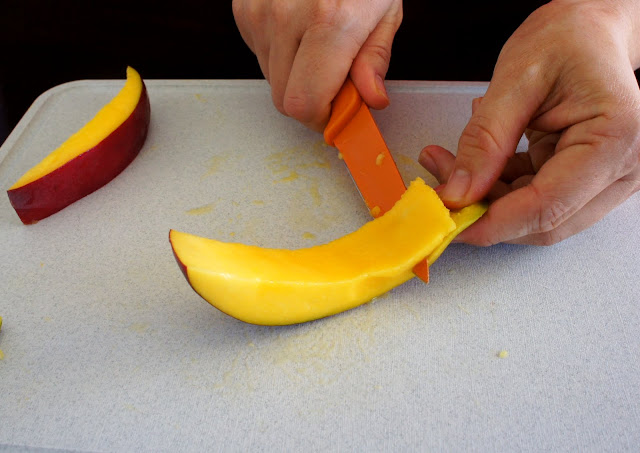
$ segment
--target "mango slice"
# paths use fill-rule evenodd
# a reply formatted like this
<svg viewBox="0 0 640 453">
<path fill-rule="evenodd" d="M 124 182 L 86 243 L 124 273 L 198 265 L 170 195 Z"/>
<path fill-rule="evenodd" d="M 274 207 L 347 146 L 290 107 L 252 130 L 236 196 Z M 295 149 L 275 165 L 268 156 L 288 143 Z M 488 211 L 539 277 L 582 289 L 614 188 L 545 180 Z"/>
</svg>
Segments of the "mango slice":
<svg viewBox="0 0 640 453">
<path fill-rule="evenodd" d="M 85 125 L 36 165 L 19 178 L 7 192 L 11 203 L 23 223 L 28 224 L 34 223 L 55 213 L 108 183 L 129 165 L 137 155 L 145 142 L 150 122 L 150 104 L 145 85 L 141 76 L 130 66 L 127 70 L 127 80 L 120 92 L 107 104 Z"/>
<path fill-rule="evenodd" d="M 486 206 L 478 205 L 452 217 L 433 189 L 418 178 L 410 184 L 409 188 L 391 210 L 366 224 L 356 231 L 324 245 L 295 250 L 271 249 L 234 243 L 227 243 L 170 230 L 170 240 L 176 259 L 192 288 L 207 301 L 226 314 L 248 323 L 267 325 L 282 325 L 300 323 L 336 314 L 363 304 L 412 278 L 412 267 L 429 255 L 434 261 L 454 236 L 484 213 Z"/>
<path fill-rule="evenodd" d="M 451 232 L 447 236 L 429 255 L 427 259 L 429 264 L 433 264 L 441 254 L 453 240 L 457 236 L 481 217 L 488 210 L 488 204 L 482 202 L 480 203 L 476 203 L 458 210 L 450 211 L 451 219 L 456 223 L 456 228 Z"/>
</svg>

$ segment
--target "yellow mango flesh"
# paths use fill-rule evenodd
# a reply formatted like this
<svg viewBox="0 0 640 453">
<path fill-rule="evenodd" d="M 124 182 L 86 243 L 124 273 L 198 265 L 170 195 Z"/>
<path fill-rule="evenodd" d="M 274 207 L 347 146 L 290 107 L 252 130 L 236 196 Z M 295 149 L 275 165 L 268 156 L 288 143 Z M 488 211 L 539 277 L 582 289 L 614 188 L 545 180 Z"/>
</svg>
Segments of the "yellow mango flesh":
<svg viewBox="0 0 640 453">
<path fill-rule="evenodd" d="M 488 204 L 481 202 L 479 202 L 455 211 L 450 212 L 451 219 L 455 222 L 456 226 L 454 230 L 450 232 L 444 240 L 431 252 L 427 258 L 429 265 L 433 264 L 441 254 L 458 234 L 459 234 L 471 225 L 483 215 L 488 210 Z"/>
<path fill-rule="evenodd" d="M 101 142 L 131 115 L 140 100 L 143 88 L 143 82 L 138 72 L 128 66 L 126 83 L 118 94 L 96 114 L 94 118 L 69 138 L 59 147 L 48 155 L 40 162 L 25 173 L 9 190 L 16 189 L 37 180 L 60 167 L 83 153 L 93 148 Z"/>
<path fill-rule="evenodd" d="M 365 303 L 412 278 L 412 269 L 417 263 L 437 250 L 458 227 L 447 209 L 433 190 L 419 178 L 413 181 L 403 196 L 390 211 L 366 224 L 356 231 L 324 245 L 296 250 L 270 249 L 234 243 L 226 243 L 175 231 L 170 231 L 170 240 L 177 259 L 184 268 L 188 281 L 196 292 L 217 308 L 233 317 L 249 323 L 268 325 L 280 325 L 304 322 L 338 313 Z"/>
</svg>

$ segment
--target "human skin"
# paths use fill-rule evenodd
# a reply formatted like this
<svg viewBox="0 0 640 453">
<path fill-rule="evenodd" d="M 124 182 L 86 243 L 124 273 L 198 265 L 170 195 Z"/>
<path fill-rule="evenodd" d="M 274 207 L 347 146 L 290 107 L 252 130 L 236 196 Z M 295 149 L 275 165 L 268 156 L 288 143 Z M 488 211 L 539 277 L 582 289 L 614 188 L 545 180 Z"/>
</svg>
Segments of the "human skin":
<svg viewBox="0 0 640 453">
<path fill-rule="evenodd" d="M 640 91 L 633 71 L 640 66 L 640 1 L 554 1 L 535 11 L 516 31 L 501 50 L 488 91 L 483 98 L 474 101 L 471 118 L 460 138 L 456 156 L 438 146 L 427 146 L 418 160 L 444 184 L 439 193 L 449 207 L 456 208 L 485 197 L 493 200 L 489 210 L 483 218 L 456 239 L 478 245 L 489 245 L 501 242 L 546 245 L 554 244 L 589 227 L 640 189 Z M 528 152 L 513 154 L 524 131 L 529 139 Z"/>
<path fill-rule="evenodd" d="M 633 0 L 555 0 L 533 12 L 506 42 L 497 61 L 491 82 L 484 97 L 474 101 L 470 121 L 462 132 L 455 154 L 433 144 L 421 151 L 418 161 L 444 184 L 438 191 L 448 208 L 459 208 L 488 197 L 492 203 L 486 215 L 458 237 L 458 241 L 484 246 L 502 242 L 545 245 L 554 244 L 589 227 L 640 189 L 640 92 L 633 71 L 640 66 L 640 2 Z M 274 104 L 280 111 L 319 131 L 326 125 L 331 102 L 347 75 L 351 75 L 365 102 L 376 109 L 389 104 L 382 83 L 388 67 L 392 41 L 403 14 L 401 2 L 379 0 L 363 11 L 358 1 L 305 0 L 233 0 L 234 16 L 244 39 L 256 55 L 267 80 L 271 83 Z M 527 153 L 514 153 L 524 131 L 530 139 Z"/>
<path fill-rule="evenodd" d="M 402 20 L 402 0 L 369 0 L 365 9 L 361 0 L 234 0 L 232 4 L 235 20 L 243 39 L 256 55 L 262 71 L 271 86 L 273 103 L 280 112 L 296 119 L 314 130 L 322 131 L 329 118 L 331 103 L 349 74 L 365 102 L 372 108 L 381 109 L 388 105 L 389 101 L 383 82 L 389 65 L 392 41 Z"/>
</svg>

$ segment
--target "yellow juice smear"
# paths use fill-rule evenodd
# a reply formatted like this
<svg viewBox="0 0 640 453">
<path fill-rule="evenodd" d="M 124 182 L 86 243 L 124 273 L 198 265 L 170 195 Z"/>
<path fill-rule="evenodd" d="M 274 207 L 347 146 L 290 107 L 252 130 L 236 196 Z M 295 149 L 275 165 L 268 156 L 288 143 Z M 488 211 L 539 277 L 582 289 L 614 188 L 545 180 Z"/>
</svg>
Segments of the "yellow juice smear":
<svg viewBox="0 0 640 453">
<path fill-rule="evenodd" d="M 213 204 L 209 204 L 196 208 L 191 209 L 186 211 L 187 214 L 192 215 L 203 215 L 212 212 L 213 208 Z"/>
</svg>

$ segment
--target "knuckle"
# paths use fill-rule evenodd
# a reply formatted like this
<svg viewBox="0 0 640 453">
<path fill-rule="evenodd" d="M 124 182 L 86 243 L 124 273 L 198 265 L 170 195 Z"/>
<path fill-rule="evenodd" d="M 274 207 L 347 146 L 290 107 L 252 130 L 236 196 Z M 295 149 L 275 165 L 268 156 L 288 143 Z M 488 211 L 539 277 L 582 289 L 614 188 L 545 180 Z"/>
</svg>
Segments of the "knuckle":
<svg viewBox="0 0 640 453">
<path fill-rule="evenodd" d="M 640 165 L 628 174 L 623 177 L 618 181 L 621 185 L 623 189 L 628 195 L 630 197 L 640 191 Z"/>
<path fill-rule="evenodd" d="M 265 12 L 262 3 L 254 0 L 234 0 L 232 4 L 232 10 L 236 19 L 237 20 L 242 19 L 250 22 L 251 23 L 256 23 L 261 22 L 265 14 Z"/>
<path fill-rule="evenodd" d="M 630 171 L 637 167 L 640 163 L 640 114 L 636 111 L 630 118 L 627 128 L 628 130 L 627 137 L 632 137 L 631 143 L 623 149 L 623 168 L 628 171 Z"/>
<path fill-rule="evenodd" d="M 322 24 L 330 26 L 339 26 L 345 19 L 345 14 L 344 9 L 341 9 L 338 1 L 334 0 L 320 0 L 315 5 L 313 14 L 314 20 L 317 24 Z"/>
<path fill-rule="evenodd" d="M 522 220 L 523 228 L 521 232 L 523 236 L 536 236 L 536 243 L 546 243 L 551 244 L 560 240 L 558 228 L 573 214 L 574 208 L 560 197 L 554 195 L 532 183 L 525 187 L 526 194 L 526 205 L 529 206 L 528 213 Z"/>
<path fill-rule="evenodd" d="M 490 247 L 497 244 L 501 242 L 499 239 L 490 237 L 483 237 L 474 242 L 474 245 L 482 247 Z"/>
<path fill-rule="evenodd" d="M 541 233 L 536 239 L 535 244 L 541 246 L 548 247 L 556 244 L 566 239 L 565 235 L 559 233 L 559 230 L 552 230 L 547 232 Z"/>
<path fill-rule="evenodd" d="M 282 26 L 288 26 L 294 13 L 294 2 L 287 0 L 274 0 L 271 4 L 271 9 L 270 13 L 274 23 L 275 27 Z"/>
<path fill-rule="evenodd" d="M 611 108 L 608 112 L 592 122 L 588 130 L 577 128 L 570 128 L 566 130 L 562 138 L 563 146 L 578 144 L 585 144 L 592 147 L 600 154 L 607 157 L 609 162 L 606 166 L 612 180 L 619 179 L 634 170 L 640 162 L 640 112 L 623 112 L 621 108 Z"/>
<path fill-rule="evenodd" d="M 470 121 L 463 131 L 459 140 L 459 149 L 472 149 L 477 152 L 486 154 L 486 157 L 498 156 L 502 151 L 501 140 L 495 131 L 498 127 L 496 121 L 484 116 L 477 115 L 472 117 Z"/>
<path fill-rule="evenodd" d="M 311 122 L 312 116 L 307 100 L 299 96 L 293 95 L 286 95 L 281 103 L 282 113 L 304 123 Z"/>
<path fill-rule="evenodd" d="M 243 12 L 243 5 L 240 0 L 233 0 L 232 3 L 232 11 L 233 15 L 236 20 L 236 22 Z"/>
<path fill-rule="evenodd" d="M 561 198 L 547 198 L 542 201 L 541 207 L 538 211 L 538 215 L 533 226 L 533 232 L 550 233 L 557 229 L 566 219 L 570 212 L 570 208 Z"/>
<path fill-rule="evenodd" d="M 391 49 L 383 45 L 375 43 L 371 43 L 373 44 L 367 45 L 367 51 L 369 55 L 384 62 L 388 63 L 391 58 Z"/>
<path fill-rule="evenodd" d="M 391 28 L 394 32 L 398 30 L 403 20 L 404 16 L 402 1 L 396 1 L 391 4 L 385 14 L 380 23 L 383 23 L 387 26 Z"/>
<path fill-rule="evenodd" d="M 353 6 L 345 5 L 345 3 L 338 0 L 320 0 L 314 7 L 310 29 L 329 29 L 343 34 L 352 35 L 358 37 L 362 34 L 363 28 L 360 10 Z"/>
<path fill-rule="evenodd" d="M 589 139 L 603 152 L 610 152 L 612 143 L 618 155 L 617 158 L 619 172 L 616 176 L 621 177 L 631 171 L 637 166 L 640 159 L 640 113 L 637 105 L 632 108 L 629 106 L 622 106 L 618 104 L 608 108 L 606 113 L 603 114 L 604 120 L 601 127 L 590 131 Z"/>
<path fill-rule="evenodd" d="M 402 22 L 404 17 L 404 13 L 402 1 L 400 1 L 394 16 L 395 18 L 395 26 L 397 30 L 400 26 Z"/>
</svg>

